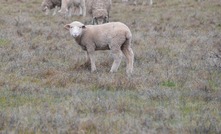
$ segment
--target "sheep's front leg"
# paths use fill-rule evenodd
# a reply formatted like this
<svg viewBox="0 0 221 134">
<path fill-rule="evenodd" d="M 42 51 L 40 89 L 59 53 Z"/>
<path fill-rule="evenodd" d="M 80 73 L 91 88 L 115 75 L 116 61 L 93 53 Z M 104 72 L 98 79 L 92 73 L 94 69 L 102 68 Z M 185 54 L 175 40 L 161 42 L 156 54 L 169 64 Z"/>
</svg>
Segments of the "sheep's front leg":
<svg viewBox="0 0 221 134">
<path fill-rule="evenodd" d="M 112 54 L 113 54 L 114 61 L 111 68 L 110 72 L 113 73 L 113 72 L 117 72 L 118 69 L 121 62 L 122 56 L 122 52 L 119 48 L 119 50 L 112 50 Z"/>
<path fill-rule="evenodd" d="M 86 63 L 90 63 L 90 59 L 88 53 L 89 52 L 86 52 L 85 57 L 86 59 Z"/>
<path fill-rule="evenodd" d="M 90 60 L 91 66 L 91 72 L 92 72 L 96 71 L 95 58 L 94 51 L 89 51 L 91 52 L 87 52 L 87 54 Z"/>
</svg>

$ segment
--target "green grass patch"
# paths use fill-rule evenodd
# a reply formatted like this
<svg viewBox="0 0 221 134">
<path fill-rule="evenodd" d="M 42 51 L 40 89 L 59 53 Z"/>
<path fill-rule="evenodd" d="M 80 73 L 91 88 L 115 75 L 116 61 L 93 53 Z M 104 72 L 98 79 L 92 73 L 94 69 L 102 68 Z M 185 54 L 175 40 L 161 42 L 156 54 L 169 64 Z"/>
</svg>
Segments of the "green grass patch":
<svg viewBox="0 0 221 134">
<path fill-rule="evenodd" d="M 27 91 L 24 89 L 19 89 L 23 91 L 14 91 L 7 89 L 2 89 L 0 92 L 0 109 L 11 108 L 17 108 L 24 105 L 37 106 L 41 106 L 44 104 L 54 105 L 55 104 L 60 102 L 64 99 L 68 99 L 68 95 L 70 97 L 69 95 L 59 94 L 58 96 L 57 92 L 48 92 L 46 88 L 45 90 L 40 92 L 36 91 Z"/>
<path fill-rule="evenodd" d="M 6 39 L 1 39 L 0 37 L 0 47 L 3 47 L 8 45 L 12 42 L 10 40 Z"/>
<path fill-rule="evenodd" d="M 168 87 L 175 87 L 176 85 L 176 83 L 170 80 L 166 81 L 163 81 L 161 84 L 161 86 Z"/>
</svg>

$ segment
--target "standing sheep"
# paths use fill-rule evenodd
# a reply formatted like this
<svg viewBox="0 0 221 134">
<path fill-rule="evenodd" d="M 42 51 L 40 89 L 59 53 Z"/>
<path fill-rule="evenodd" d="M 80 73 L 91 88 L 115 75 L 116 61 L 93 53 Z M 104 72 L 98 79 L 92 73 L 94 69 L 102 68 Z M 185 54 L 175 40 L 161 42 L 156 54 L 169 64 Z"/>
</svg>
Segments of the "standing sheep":
<svg viewBox="0 0 221 134">
<path fill-rule="evenodd" d="M 53 13 L 54 16 L 58 10 L 58 7 L 61 7 L 61 0 L 43 0 L 41 4 L 41 8 L 43 12 L 45 12 L 46 15 L 48 15 L 51 9 L 55 8 L 54 12 Z"/>
<path fill-rule="evenodd" d="M 132 34 L 129 28 L 124 24 L 120 22 L 112 22 L 99 25 L 85 25 L 80 22 L 76 21 L 72 22 L 72 23 L 65 25 L 65 29 L 69 30 L 71 35 L 82 49 L 87 51 L 87 54 L 90 60 L 91 66 L 91 72 L 97 71 L 96 70 L 94 53 L 98 50 L 111 50 L 111 51 L 113 55 L 114 61 L 112 66 L 110 72 L 116 72 L 121 62 L 122 56 L 122 52 L 125 56 L 127 65 L 126 70 L 127 74 L 131 74 L 133 70 L 134 55 L 133 51 L 131 47 Z"/>
<path fill-rule="evenodd" d="M 71 8 L 73 7 L 77 8 L 75 7 L 80 7 L 80 15 L 86 16 L 86 5 L 85 0 L 62 0 L 61 8 L 62 9 L 58 11 L 61 13 L 65 13 L 64 14 L 68 13 L 69 18 L 71 15 Z"/>
<path fill-rule="evenodd" d="M 112 4 L 112 0 L 87 0 L 87 4 L 88 12 L 91 16 L 92 18 L 92 23 L 95 24 L 101 24 L 109 22 L 109 16 Z"/>
</svg>

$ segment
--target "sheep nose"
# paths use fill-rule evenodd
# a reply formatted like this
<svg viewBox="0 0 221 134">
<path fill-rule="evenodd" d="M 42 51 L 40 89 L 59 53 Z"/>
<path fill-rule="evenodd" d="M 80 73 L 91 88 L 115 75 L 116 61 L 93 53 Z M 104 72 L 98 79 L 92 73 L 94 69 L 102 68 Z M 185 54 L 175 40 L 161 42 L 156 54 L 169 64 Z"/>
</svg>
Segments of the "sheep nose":
<svg viewBox="0 0 221 134">
<path fill-rule="evenodd" d="M 73 33 L 72 35 L 73 37 L 77 37 L 77 34 Z"/>
<path fill-rule="evenodd" d="M 79 34 L 78 28 L 77 27 L 73 27 L 72 31 L 72 35 L 75 37 L 77 37 Z"/>
<path fill-rule="evenodd" d="M 78 35 L 78 33 L 73 31 L 72 30 L 71 34 L 73 37 L 77 37 Z"/>
</svg>

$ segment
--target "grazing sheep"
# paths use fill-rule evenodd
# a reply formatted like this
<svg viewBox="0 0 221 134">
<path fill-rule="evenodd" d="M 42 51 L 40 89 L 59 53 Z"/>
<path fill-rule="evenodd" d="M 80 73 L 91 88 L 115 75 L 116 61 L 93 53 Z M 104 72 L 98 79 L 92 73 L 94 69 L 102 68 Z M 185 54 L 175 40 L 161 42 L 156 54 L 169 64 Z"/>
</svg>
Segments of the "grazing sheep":
<svg viewBox="0 0 221 134">
<path fill-rule="evenodd" d="M 95 24 L 101 24 L 109 22 L 109 16 L 112 4 L 112 0 L 87 0 L 87 4 L 88 12 L 91 16 L 92 18 L 92 23 Z"/>
<path fill-rule="evenodd" d="M 71 15 L 71 8 L 73 7 L 77 8 L 75 7 L 80 7 L 80 15 L 86 16 L 86 7 L 85 0 L 62 0 L 61 8 L 62 9 L 58 11 L 61 13 L 68 14 L 69 18 Z"/>
<path fill-rule="evenodd" d="M 51 9 L 55 8 L 54 12 L 53 13 L 54 16 L 58 10 L 58 7 L 61 7 L 61 0 L 43 0 L 42 5 L 41 3 L 41 8 L 43 12 L 45 12 L 46 15 L 48 15 Z"/>
<path fill-rule="evenodd" d="M 109 22 L 109 18 L 108 15 L 107 10 L 103 9 L 97 9 L 93 11 L 92 16 L 93 16 L 92 23 L 93 25 L 97 24 L 101 24 L 108 23 Z"/>
<path fill-rule="evenodd" d="M 87 54 L 90 60 L 91 66 L 91 72 L 97 71 L 96 70 L 94 53 L 98 50 L 111 50 L 111 51 L 113 55 L 114 61 L 112 66 L 110 72 L 116 72 L 121 62 L 122 56 L 122 52 L 126 57 L 127 68 L 126 70 L 127 74 L 131 74 L 133 70 L 134 55 L 133 51 L 131 47 L 132 34 L 129 28 L 124 24 L 120 22 L 112 22 L 99 25 L 85 25 L 80 22 L 76 21 L 72 22 L 72 23 L 65 25 L 65 29 L 69 30 L 72 37 L 74 37 L 75 41 L 80 45 L 82 49 L 87 51 Z"/>
</svg>

